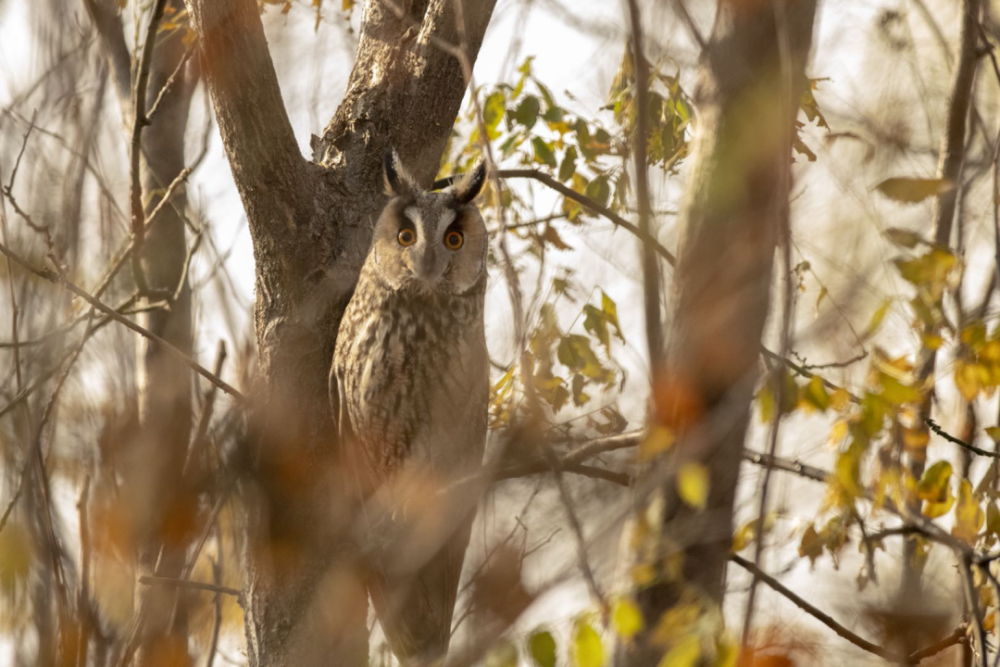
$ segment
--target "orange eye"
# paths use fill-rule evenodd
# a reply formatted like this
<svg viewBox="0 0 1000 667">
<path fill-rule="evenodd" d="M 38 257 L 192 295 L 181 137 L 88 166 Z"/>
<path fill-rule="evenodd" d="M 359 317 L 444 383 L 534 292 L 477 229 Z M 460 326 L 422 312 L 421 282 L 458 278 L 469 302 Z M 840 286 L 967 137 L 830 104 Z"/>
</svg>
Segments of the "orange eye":
<svg viewBox="0 0 1000 667">
<path fill-rule="evenodd" d="M 446 233 L 444 240 L 446 247 L 451 250 L 457 250 L 461 248 L 464 242 L 464 237 L 461 232 L 452 230 Z"/>
<path fill-rule="evenodd" d="M 403 228 L 398 232 L 397 239 L 399 244 L 403 246 L 412 246 L 416 241 L 416 234 L 414 230 L 410 228 Z"/>
</svg>

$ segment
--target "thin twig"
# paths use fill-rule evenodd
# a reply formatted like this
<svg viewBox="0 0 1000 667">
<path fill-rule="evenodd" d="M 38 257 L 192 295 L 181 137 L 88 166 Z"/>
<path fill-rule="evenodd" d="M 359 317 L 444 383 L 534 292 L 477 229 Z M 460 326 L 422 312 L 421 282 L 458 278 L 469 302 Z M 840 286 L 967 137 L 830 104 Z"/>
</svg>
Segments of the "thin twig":
<svg viewBox="0 0 1000 667">
<path fill-rule="evenodd" d="M 177 77 L 185 65 L 194 53 L 197 46 L 197 43 L 190 43 L 175 68 L 159 91 L 153 103 L 146 114 L 147 123 L 151 122 L 167 92 L 171 89 Z"/>
<path fill-rule="evenodd" d="M 839 623 L 830 616 L 793 592 L 776 579 L 766 573 L 749 561 L 736 554 L 730 554 L 730 560 L 749 572 L 773 590 L 782 595 L 796 606 L 832 630 L 838 635 L 861 649 L 890 661 L 898 663 L 908 663 L 908 657 L 887 650 L 882 647 L 859 636 Z"/>
<path fill-rule="evenodd" d="M 604 217 L 616 225 L 628 231 L 647 244 L 651 245 L 671 266 L 675 266 L 676 260 L 675 256 L 654 238 L 647 234 L 643 234 L 639 228 L 604 206 L 583 194 L 576 192 L 545 172 L 533 169 L 500 169 L 496 174 L 501 178 L 524 178 L 536 180 L 558 192 L 565 197 L 578 203 Z"/>
<path fill-rule="evenodd" d="M 560 498 L 576 542 L 578 564 L 586 582 L 591 594 L 599 604 L 603 614 L 607 614 L 610 610 L 606 599 L 597 581 L 589 561 L 586 542 L 581 524 L 574 508 L 563 478 L 563 472 L 557 458 L 549 446 L 543 446 L 542 449 L 553 472 Z"/>
<path fill-rule="evenodd" d="M 958 558 L 958 564 L 962 578 L 963 588 L 973 629 L 975 642 L 973 646 L 974 652 L 978 651 L 978 657 L 977 664 L 986 667 L 987 649 L 983 620 L 979 608 L 979 593 L 974 582 L 972 570 L 972 562 L 969 557 Z"/>
<path fill-rule="evenodd" d="M 236 597 L 239 604 L 243 607 L 243 597 L 242 592 L 234 588 L 213 584 L 201 582 L 185 580 L 169 577 L 149 575 L 144 575 L 139 578 L 139 583 L 146 585 L 156 585 L 169 586 L 214 592 L 229 595 Z"/>
<path fill-rule="evenodd" d="M 651 219 L 647 156 L 647 122 L 649 71 L 643 48 L 642 24 L 637 0 L 628 0 L 628 9 L 630 21 L 630 47 L 635 78 L 635 102 L 637 110 L 632 140 L 635 175 L 635 190 L 638 212 L 638 235 L 644 239 L 655 239 L 651 229 Z M 662 324 L 660 320 L 660 271 L 653 244 L 645 241 L 640 248 L 643 284 L 643 300 L 647 349 L 652 383 L 655 388 L 659 375 L 663 372 L 662 359 L 664 352 L 662 340 Z"/>
<path fill-rule="evenodd" d="M 980 448 L 950 434 L 932 419 L 928 417 L 924 421 L 930 430 L 946 440 L 978 455 L 998 459 L 1000 459 L 1000 453 L 994 452 Z"/>
<path fill-rule="evenodd" d="M 32 273 L 43 279 L 63 287 L 115 321 L 156 343 L 173 356 L 213 384 L 244 404 L 248 401 L 243 394 L 199 364 L 166 340 L 123 316 L 66 278 L 51 271 L 35 267 L 5 245 L 0 244 L 0 253 L 17 263 Z"/>
<path fill-rule="evenodd" d="M 141 140 L 142 130 L 149 122 L 146 113 L 146 98 L 149 74 L 156 38 L 156 34 L 167 0 L 155 0 L 147 27 L 145 38 L 140 56 L 135 84 L 132 91 L 132 103 L 133 109 L 130 148 L 130 198 L 132 249 L 132 266 L 134 277 L 140 296 L 146 296 L 149 290 L 142 262 L 142 253 L 145 236 L 145 221 L 140 174 Z"/>
</svg>

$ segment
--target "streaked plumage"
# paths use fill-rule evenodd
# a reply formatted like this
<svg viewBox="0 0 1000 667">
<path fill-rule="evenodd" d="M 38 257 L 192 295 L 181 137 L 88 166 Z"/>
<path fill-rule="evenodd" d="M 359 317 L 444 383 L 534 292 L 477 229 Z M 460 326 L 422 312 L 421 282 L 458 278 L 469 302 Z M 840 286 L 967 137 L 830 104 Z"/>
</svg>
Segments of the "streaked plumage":
<svg viewBox="0 0 1000 667">
<path fill-rule="evenodd" d="M 339 330 L 330 379 L 331 405 L 344 443 L 353 458 L 366 497 L 386 496 L 386 502 L 404 511 L 392 521 L 429 525 L 443 510 L 432 503 L 449 483 L 476 470 L 481 465 L 486 434 L 489 381 L 483 315 L 486 280 L 487 232 L 473 199 L 483 184 L 484 171 L 481 164 L 460 184 L 441 192 L 420 192 L 391 155 L 386 162 L 386 180 L 391 198 L 376 225 L 372 245 Z M 414 567 L 379 567 L 369 592 L 393 650 L 400 658 L 434 659 L 446 651 L 462 562 L 468 544 L 472 513 L 468 511 L 448 526 L 445 540 L 431 539 L 432 550 L 422 556 L 413 539 L 393 550 L 415 563 Z"/>
</svg>

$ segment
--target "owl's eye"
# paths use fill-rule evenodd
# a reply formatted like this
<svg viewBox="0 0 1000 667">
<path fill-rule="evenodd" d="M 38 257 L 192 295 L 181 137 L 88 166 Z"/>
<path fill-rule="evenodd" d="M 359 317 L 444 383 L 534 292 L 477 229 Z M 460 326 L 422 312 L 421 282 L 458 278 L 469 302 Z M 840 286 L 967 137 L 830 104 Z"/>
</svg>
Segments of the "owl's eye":
<svg viewBox="0 0 1000 667">
<path fill-rule="evenodd" d="M 444 238 L 444 242 L 447 248 L 451 250 L 457 250 L 461 248 L 464 242 L 464 235 L 459 231 L 452 230 L 452 231 L 447 232 Z"/>
<path fill-rule="evenodd" d="M 417 239 L 415 231 L 412 229 L 407 227 L 399 230 L 397 237 L 398 243 L 403 246 L 410 246 L 414 244 Z"/>
</svg>

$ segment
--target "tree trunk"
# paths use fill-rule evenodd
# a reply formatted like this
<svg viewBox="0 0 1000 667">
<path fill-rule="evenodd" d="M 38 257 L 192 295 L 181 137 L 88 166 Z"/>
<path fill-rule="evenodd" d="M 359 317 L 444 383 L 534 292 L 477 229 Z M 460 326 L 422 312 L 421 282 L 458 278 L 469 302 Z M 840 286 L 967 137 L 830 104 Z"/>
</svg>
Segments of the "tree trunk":
<svg viewBox="0 0 1000 667">
<path fill-rule="evenodd" d="M 141 429 L 129 451 L 125 479 L 125 501 L 136 520 L 137 575 L 154 573 L 176 579 L 183 570 L 197 503 L 197 493 L 185 483 L 182 473 L 191 433 L 192 413 L 192 371 L 144 337 L 137 337 L 136 378 Z M 140 258 L 148 286 L 153 293 L 177 294 L 169 309 L 153 310 L 139 315 L 139 323 L 189 356 L 193 353 L 191 293 L 184 273 L 187 253 L 185 226 L 186 194 L 179 187 L 147 233 Z M 163 192 L 185 168 L 184 140 L 196 74 L 182 67 L 142 134 L 142 188 L 146 218 L 159 205 Z M 187 656 L 186 615 L 182 606 L 172 615 L 177 590 L 161 587 L 137 587 L 135 612 L 141 620 L 137 641 L 137 663 L 143 665 L 159 655 Z M 133 74 L 116 7 L 108 0 L 89 0 L 85 2 L 101 38 L 113 74 L 125 125 L 131 127 Z M 145 106 L 147 113 L 183 59 L 186 48 L 177 34 L 157 42 L 150 64 Z M 179 12 L 180 0 L 169 0 L 165 6 Z"/>
<path fill-rule="evenodd" d="M 186 0 L 200 41 L 203 68 L 211 93 L 220 131 L 248 219 L 256 260 L 255 325 L 259 358 L 259 376 L 246 453 L 251 482 L 243 486 L 249 503 L 245 626 L 252 665 L 367 664 L 367 600 L 349 537 L 353 524 L 352 499 L 340 477 L 337 444 L 330 428 L 326 383 L 339 321 L 350 297 L 369 244 L 372 225 L 384 202 L 380 162 L 385 151 L 394 146 L 419 180 L 431 184 L 466 88 L 458 60 L 434 44 L 458 44 L 453 0 L 409 0 L 401 3 L 401 16 L 390 9 L 398 3 L 374 1 L 365 5 L 358 53 L 345 98 L 321 137 L 313 141 L 315 163 L 306 161 L 299 152 L 284 108 L 255 0 Z M 474 62 L 496 0 L 468 1 L 465 15 L 470 62 Z"/>
<path fill-rule="evenodd" d="M 637 488 L 641 498 L 637 524 L 644 528 L 636 559 L 652 576 L 638 579 L 634 591 L 649 628 L 655 628 L 662 615 L 684 602 L 719 611 L 723 600 L 725 567 L 731 544 L 733 508 L 744 439 L 758 371 L 760 341 L 768 310 L 773 259 L 780 230 L 787 226 L 792 138 L 799 97 L 805 83 L 804 68 L 809 54 L 816 4 L 814 0 L 763 0 L 756 2 L 721 0 L 716 34 L 706 48 L 697 95 L 699 115 L 695 154 L 683 215 L 683 238 L 674 280 L 674 302 L 663 368 L 654 374 L 653 422 L 670 429 L 678 442 L 647 471 Z M 705 508 L 699 511 L 681 501 L 677 492 L 676 471 L 685 464 L 698 464 L 708 471 L 709 491 Z M 633 665 L 656 664 L 666 648 L 646 633 L 622 663 Z"/>
</svg>

